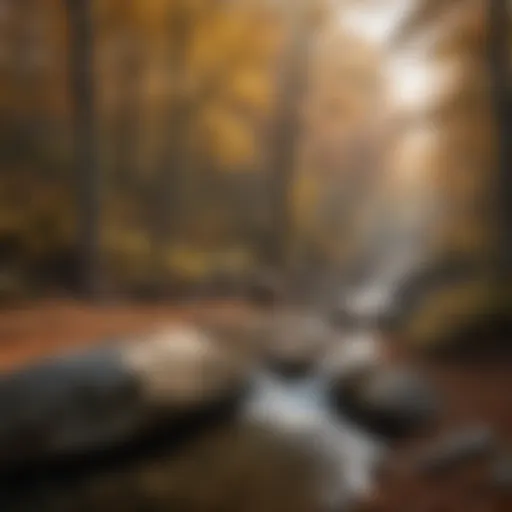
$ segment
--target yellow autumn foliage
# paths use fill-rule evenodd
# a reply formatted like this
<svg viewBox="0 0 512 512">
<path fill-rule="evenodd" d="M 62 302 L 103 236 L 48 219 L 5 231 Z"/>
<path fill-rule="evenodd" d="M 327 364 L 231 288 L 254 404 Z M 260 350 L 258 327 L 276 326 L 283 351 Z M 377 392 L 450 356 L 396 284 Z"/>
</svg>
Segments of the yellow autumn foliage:
<svg viewBox="0 0 512 512">
<path fill-rule="evenodd" d="M 190 245 L 175 245 L 167 250 L 165 263 L 167 271 L 171 274 L 177 275 L 189 281 L 198 282 L 204 281 L 216 272 L 221 271 L 227 272 L 232 275 L 242 275 L 249 272 L 255 263 L 250 253 L 247 249 L 240 247 L 234 247 L 212 252 L 203 250 L 199 247 Z"/>
<path fill-rule="evenodd" d="M 469 335 L 473 330 L 485 327 L 492 315 L 496 315 L 501 307 L 500 300 L 493 282 L 486 276 L 477 277 L 439 289 L 436 293 L 426 296 L 415 314 L 410 317 L 403 330 L 403 335 L 415 346 L 424 350 L 437 350 L 448 346 L 462 334 Z"/>
<path fill-rule="evenodd" d="M 246 164 L 255 156 L 256 148 L 256 143 L 254 134 L 250 132 L 243 119 L 231 112 L 225 107 L 221 105 L 213 105 L 204 111 L 200 125 L 203 131 L 209 153 L 215 159 L 228 170 L 236 169 Z"/>
<path fill-rule="evenodd" d="M 268 115 L 270 110 L 272 97 L 272 87 L 268 77 L 261 70 L 253 68 L 243 68 L 234 72 L 230 79 L 225 92 L 226 98 L 231 100 L 234 103 L 248 108 L 252 113 L 263 115 Z"/>
</svg>

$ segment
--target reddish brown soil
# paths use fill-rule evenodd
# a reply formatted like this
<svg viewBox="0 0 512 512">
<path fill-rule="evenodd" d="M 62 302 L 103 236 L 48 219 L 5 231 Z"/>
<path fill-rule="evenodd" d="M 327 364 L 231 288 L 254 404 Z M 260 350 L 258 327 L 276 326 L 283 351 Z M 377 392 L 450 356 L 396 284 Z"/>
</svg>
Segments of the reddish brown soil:
<svg viewBox="0 0 512 512">
<path fill-rule="evenodd" d="M 95 307 L 69 301 L 45 301 L 40 303 L 22 306 L 17 308 L 0 310 L 0 370 L 11 368 L 52 353 L 62 348 L 73 346 L 82 346 L 121 336 L 131 335 L 181 320 L 202 316 L 207 312 L 208 316 L 234 318 L 238 321 L 247 310 L 238 305 L 230 303 L 170 305 L 142 305 L 108 304 Z"/>
<path fill-rule="evenodd" d="M 239 320 L 246 311 L 242 307 L 230 304 L 175 306 L 166 305 L 144 306 L 108 305 L 94 308 L 71 302 L 46 302 L 25 307 L 0 311 L 0 369 L 8 369 L 53 352 L 64 346 L 88 344 L 92 341 L 139 331 L 182 318 L 190 318 L 207 307 L 209 314 L 222 315 Z M 512 511 L 512 490 L 499 492 L 490 488 L 485 477 L 489 467 L 485 462 L 468 465 L 436 479 L 420 478 L 407 464 L 411 454 L 436 433 L 432 431 L 429 435 L 397 448 L 392 467 L 383 477 L 382 490 L 368 510 L 396 512 L 499 512 Z M 439 431 L 476 422 L 485 422 L 494 427 L 506 446 L 512 450 L 512 400 L 509 395 L 512 391 L 512 361 L 509 356 L 484 362 L 433 363 L 423 364 L 440 391 L 445 406 L 441 425 L 434 430 Z"/>
</svg>

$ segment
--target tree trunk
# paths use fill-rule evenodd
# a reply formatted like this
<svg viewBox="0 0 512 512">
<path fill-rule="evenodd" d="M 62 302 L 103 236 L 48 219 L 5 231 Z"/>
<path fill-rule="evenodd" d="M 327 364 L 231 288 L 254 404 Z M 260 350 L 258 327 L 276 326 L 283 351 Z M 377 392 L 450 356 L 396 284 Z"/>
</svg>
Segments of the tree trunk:
<svg viewBox="0 0 512 512">
<path fill-rule="evenodd" d="M 191 26 L 190 12 L 187 8 L 186 0 L 170 7 L 169 39 L 166 57 L 170 63 L 170 70 L 175 78 L 172 85 L 175 89 L 170 91 L 164 114 L 164 141 L 158 161 L 154 184 L 150 187 L 153 204 L 151 207 L 152 261 L 153 286 L 158 288 L 157 292 L 169 293 L 168 269 L 165 262 L 165 257 L 169 239 L 175 238 L 182 210 L 183 175 L 186 162 L 186 150 L 190 112 L 190 103 L 183 93 L 184 81 L 186 70 L 186 54 Z"/>
<path fill-rule="evenodd" d="M 512 28 L 508 6 L 506 0 L 488 0 L 489 32 L 489 59 L 492 89 L 492 96 L 497 130 L 498 156 L 497 160 L 498 172 L 498 187 L 500 210 L 500 218 L 502 238 L 501 262 L 502 278 L 510 279 L 512 268 L 512 135 L 511 78 L 508 30 Z"/>
<path fill-rule="evenodd" d="M 288 47 L 283 58 L 283 65 L 279 80 L 276 97 L 277 110 L 270 131 L 270 143 L 269 170 L 271 178 L 271 203 L 272 215 L 271 238 L 268 250 L 269 263 L 286 273 L 287 267 L 287 255 L 292 229 L 292 215 L 290 201 L 290 194 L 293 181 L 297 143 L 299 132 L 299 105 L 307 77 L 307 52 L 309 40 L 307 10 L 308 1 L 304 0 L 293 6 L 291 13 L 292 17 Z"/>
<path fill-rule="evenodd" d="M 139 151 L 139 135 L 141 123 L 140 101 L 143 94 L 142 86 L 143 58 L 141 43 L 135 28 L 131 26 L 124 35 L 122 41 L 123 49 L 116 78 L 119 97 L 117 108 L 115 124 L 116 149 L 115 160 L 115 171 L 117 183 L 124 192 L 129 194 L 137 191 L 140 182 L 138 173 Z"/>
<path fill-rule="evenodd" d="M 100 173 L 98 153 L 94 92 L 92 4 L 91 0 L 66 0 L 69 27 L 70 49 L 70 79 L 74 104 L 75 140 L 75 172 L 77 187 L 78 221 L 78 238 L 77 249 L 82 291 L 90 297 L 98 296 L 100 281 Z"/>
</svg>

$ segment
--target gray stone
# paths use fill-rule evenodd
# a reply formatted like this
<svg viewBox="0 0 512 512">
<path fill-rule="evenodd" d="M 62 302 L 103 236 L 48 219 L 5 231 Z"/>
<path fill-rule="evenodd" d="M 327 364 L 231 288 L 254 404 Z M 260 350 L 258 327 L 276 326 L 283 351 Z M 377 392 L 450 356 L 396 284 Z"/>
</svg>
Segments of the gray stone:
<svg viewBox="0 0 512 512">
<path fill-rule="evenodd" d="M 384 361 L 381 342 L 379 338 L 375 333 L 365 330 L 354 330 L 356 331 L 341 333 L 340 339 L 330 345 L 325 353 L 321 364 L 320 371 L 328 376 L 333 387 L 342 389 L 350 385 L 362 376 L 374 371 L 383 365 Z"/>
<path fill-rule="evenodd" d="M 383 365 L 374 368 L 337 390 L 338 404 L 345 413 L 366 427 L 382 435 L 392 437 L 400 437 L 408 435 L 436 419 L 438 411 L 437 398 L 425 379 L 412 371 L 401 368 L 387 367 Z"/>
<path fill-rule="evenodd" d="M 174 327 L 126 342 L 117 342 L 53 357 L 33 366 L 3 376 L 0 381 L 0 468 L 96 450 L 128 442 L 154 423 L 178 420 L 182 417 L 208 408 L 211 404 L 233 395 L 244 386 L 248 373 L 245 368 L 232 354 L 199 331 L 190 327 Z"/>
<path fill-rule="evenodd" d="M 335 331 L 330 327 L 326 321 L 319 316 L 305 311 L 297 310 L 282 310 L 276 311 L 268 321 L 266 327 L 262 335 L 264 347 L 264 356 L 269 364 L 278 372 L 284 374 L 300 374 L 312 370 L 321 360 L 329 347 L 336 337 Z"/>
<path fill-rule="evenodd" d="M 420 472 L 433 475 L 441 474 L 468 462 L 491 454 L 495 446 L 495 438 L 494 433 L 489 427 L 477 425 L 479 426 L 467 427 L 444 435 L 432 442 L 417 458 L 416 466 Z"/>
<path fill-rule="evenodd" d="M 512 452 L 509 451 L 504 453 L 500 453 L 492 462 L 490 470 L 490 476 L 491 484 L 494 488 L 512 493 Z"/>
<path fill-rule="evenodd" d="M 281 303 L 282 303 L 286 295 L 286 288 L 284 280 L 277 272 L 267 269 L 260 272 L 253 276 L 248 284 L 247 293 L 249 301 L 254 305 L 265 309 L 272 308 Z"/>
<path fill-rule="evenodd" d="M 248 370 L 251 360 L 242 358 L 239 353 L 202 330 L 188 325 L 183 325 L 161 330 L 125 345 L 122 350 L 123 365 L 136 376 L 142 398 L 148 406 L 171 411 L 188 410 L 200 407 L 230 393 L 235 389 L 243 386 L 249 375 Z"/>
</svg>

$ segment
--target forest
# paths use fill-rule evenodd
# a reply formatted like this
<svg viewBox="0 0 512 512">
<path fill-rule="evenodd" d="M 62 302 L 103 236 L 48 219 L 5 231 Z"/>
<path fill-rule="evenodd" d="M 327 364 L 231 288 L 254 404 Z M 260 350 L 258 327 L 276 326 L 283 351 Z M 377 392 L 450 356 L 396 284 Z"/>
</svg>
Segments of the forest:
<svg viewBox="0 0 512 512">
<path fill-rule="evenodd" d="M 0 511 L 13 511 L 342 512 L 475 512 L 512 510 L 512 411 L 510 407 L 512 298 L 512 0 L 0 0 Z"/>
<path fill-rule="evenodd" d="M 0 0 L 0 298 L 7 300 L 64 293 L 83 296 L 178 297 L 241 293 L 255 271 L 271 269 L 293 282 L 293 292 L 321 302 L 349 283 L 364 289 L 364 282 L 394 282 L 393 265 L 422 276 L 452 268 L 463 269 L 464 279 L 450 277 L 448 286 L 418 285 L 408 328 L 419 339 L 428 339 L 468 318 L 505 311 L 510 303 L 510 115 L 511 23 L 506 2 L 482 0 L 357 1 L 299 0 Z"/>
</svg>

